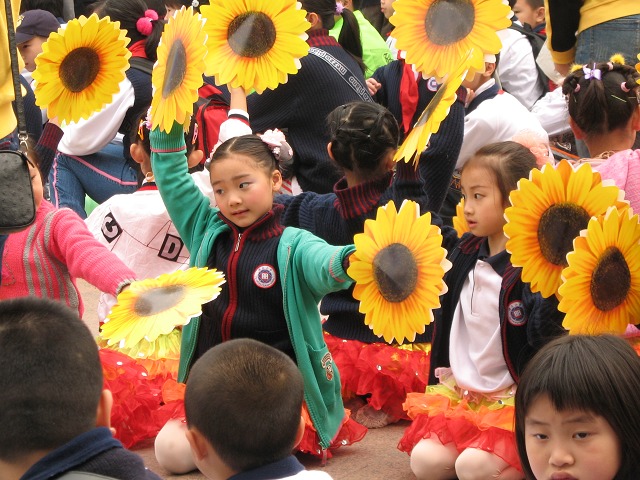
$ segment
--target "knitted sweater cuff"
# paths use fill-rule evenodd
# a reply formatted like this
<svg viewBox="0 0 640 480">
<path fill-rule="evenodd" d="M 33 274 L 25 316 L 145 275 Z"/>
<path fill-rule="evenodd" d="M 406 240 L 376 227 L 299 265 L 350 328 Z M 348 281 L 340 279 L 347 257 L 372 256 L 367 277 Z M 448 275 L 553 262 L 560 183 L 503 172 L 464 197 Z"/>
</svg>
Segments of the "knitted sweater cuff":
<svg viewBox="0 0 640 480">
<path fill-rule="evenodd" d="M 151 131 L 150 136 L 151 152 L 162 153 L 178 152 L 182 150 L 186 150 L 184 136 L 184 130 L 182 125 L 176 122 L 175 121 L 169 133 L 162 132 L 160 128 L 158 127 Z"/>
</svg>

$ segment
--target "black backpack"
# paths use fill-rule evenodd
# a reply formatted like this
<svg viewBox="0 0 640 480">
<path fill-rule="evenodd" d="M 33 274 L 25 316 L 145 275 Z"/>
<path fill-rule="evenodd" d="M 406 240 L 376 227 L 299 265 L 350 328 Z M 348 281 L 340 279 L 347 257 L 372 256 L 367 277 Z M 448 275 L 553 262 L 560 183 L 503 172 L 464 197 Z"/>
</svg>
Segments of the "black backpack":
<svg viewBox="0 0 640 480">
<path fill-rule="evenodd" d="M 529 24 L 525 24 L 522 26 L 512 21 L 510 28 L 519 32 L 527 38 L 531 46 L 534 58 L 534 60 L 537 60 L 539 54 L 545 43 L 546 39 L 544 35 L 534 32 Z M 542 96 L 549 92 L 549 78 L 542 70 L 536 61 L 536 68 L 538 72 L 538 78 L 543 90 Z"/>
</svg>

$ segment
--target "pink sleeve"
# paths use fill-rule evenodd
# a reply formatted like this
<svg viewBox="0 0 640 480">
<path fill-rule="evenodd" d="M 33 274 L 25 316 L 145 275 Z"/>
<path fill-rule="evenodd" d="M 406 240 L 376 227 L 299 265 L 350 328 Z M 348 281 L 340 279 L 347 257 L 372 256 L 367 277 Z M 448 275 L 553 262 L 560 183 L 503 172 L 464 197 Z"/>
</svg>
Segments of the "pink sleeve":
<svg viewBox="0 0 640 480">
<path fill-rule="evenodd" d="M 118 288 L 124 281 L 137 279 L 135 273 L 130 269 L 114 254 L 93 237 L 85 223 L 77 214 L 67 209 L 61 209 L 55 213 L 51 226 L 51 231 L 49 235 L 49 247 L 52 253 L 62 262 L 66 265 L 73 278 L 81 278 L 100 290 L 100 291 L 116 295 Z"/>
</svg>

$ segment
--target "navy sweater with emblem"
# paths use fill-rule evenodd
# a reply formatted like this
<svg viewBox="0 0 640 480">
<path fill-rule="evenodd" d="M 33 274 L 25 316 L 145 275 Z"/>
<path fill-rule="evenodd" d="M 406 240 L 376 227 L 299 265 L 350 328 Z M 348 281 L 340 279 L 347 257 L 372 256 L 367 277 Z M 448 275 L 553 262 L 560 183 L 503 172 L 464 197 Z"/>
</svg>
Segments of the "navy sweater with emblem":
<svg viewBox="0 0 640 480">
<path fill-rule="evenodd" d="M 280 223 L 280 215 L 283 209 L 282 205 L 274 205 L 274 208 L 259 220 L 245 229 L 240 229 L 220 213 L 217 214 L 231 227 L 231 232 L 218 238 L 208 259 L 207 266 L 225 272 L 225 282 L 217 299 L 204 305 L 201 320 L 195 360 L 212 347 L 224 341 L 234 338 L 252 338 L 275 347 L 295 359 L 284 313 L 282 284 L 278 274 L 277 249 L 284 228 Z"/>
<path fill-rule="evenodd" d="M 294 172 L 302 190 L 328 194 L 341 175 L 328 155 L 326 146 L 329 140 L 326 128 L 326 117 L 335 108 L 349 102 L 361 100 L 359 96 L 349 84 L 325 60 L 310 54 L 300 59 L 301 67 L 297 74 L 289 76 L 287 83 L 279 85 L 275 90 L 266 90 L 261 94 L 248 95 L 247 102 L 253 131 L 260 132 L 275 128 L 286 131 L 286 135 L 294 153 Z M 327 30 L 322 29 L 308 32 L 308 45 L 325 51 L 347 66 L 364 87 L 364 77 L 355 60 L 333 37 L 329 36 Z"/>
<path fill-rule="evenodd" d="M 562 326 L 564 314 L 558 310 L 558 299 L 554 296 L 545 299 L 538 293 L 531 292 L 529 284 L 521 280 L 521 268 L 514 267 L 510 262 L 510 255 L 505 251 L 496 255 L 492 259 L 488 258 L 487 238 L 466 233 L 449 253 L 448 258 L 452 264 L 451 270 L 445 274 L 445 281 L 449 291 L 441 297 L 441 308 L 436 312 L 433 333 L 429 384 L 437 384 L 438 380 L 435 375 L 435 369 L 439 367 L 450 367 L 449 354 L 451 328 L 455 312 L 465 280 L 479 258 L 485 259 L 502 277 L 502 281 L 499 302 L 499 312 L 503 353 L 506 364 L 513 379 L 517 382 L 523 369 L 536 352 L 550 340 L 566 333 Z M 509 318 L 510 312 L 519 314 L 517 318 Z"/>
<path fill-rule="evenodd" d="M 411 163 L 399 162 L 394 176 L 390 171 L 385 177 L 349 188 L 344 177 L 334 186 L 334 193 L 321 195 L 308 191 L 294 197 L 282 195 L 276 197 L 275 202 L 284 204 L 286 209 L 281 222 L 287 226 L 294 226 L 308 230 L 331 244 L 352 244 L 354 235 L 363 232 L 365 220 L 375 218 L 378 208 L 393 200 L 398 209 L 405 198 L 420 204 L 421 214 L 429 211 L 429 192 L 433 189 L 442 189 L 435 183 L 444 181 L 448 185 L 451 178 L 423 177 L 425 164 L 439 164 L 448 161 L 450 151 L 457 151 L 461 145 L 463 132 L 464 109 L 461 101 L 456 101 L 437 134 L 433 136 L 430 147 L 422 156 L 417 171 Z M 348 290 L 328 294 L 321 302 L 321 312 L 329 317 L 323 326 L 326 331 L 337 337 L 371 343 L 381 341 L 364 322 L 364 315 L 358 311 L 359 302 L 352 297 L 353 287 Z M 432 223 L 441 227 L 445 238 L 445 246 L 454 242 L 457 237 L 454 230 L 449 227 L 443 227 L 440 218 L 433 214 Z M 425 333 L 416 337 L 416 342 L 429 342 L 432 336 L 428 328 Z"/>
</svg>

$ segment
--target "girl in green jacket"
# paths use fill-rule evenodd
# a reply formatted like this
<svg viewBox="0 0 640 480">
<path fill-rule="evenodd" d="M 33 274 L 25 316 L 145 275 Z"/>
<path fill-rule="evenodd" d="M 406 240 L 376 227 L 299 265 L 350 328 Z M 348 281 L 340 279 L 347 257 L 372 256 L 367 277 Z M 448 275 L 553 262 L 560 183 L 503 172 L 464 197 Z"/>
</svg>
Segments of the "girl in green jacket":
<svg viewBox="0 0 640 480">
<path fill-rule="evenodd" d="M 190 321 L 183 329 L 179 381 L 187 381 L 190 368 L 197 359 L 212 346 L 233 338 L 252 338 L 276 347 L 293 358 L 303 374 L 305 389 L 305 408 L 302 414 L 310 420 L 299 450 L 326 457 L 330 448 L 362 439 L 367 430 L 347 417 L 341 399 L 339 374 L 324 341 L 318 307 L 319 300 L 328 293 L 348 288 L 353 282 L 345 272 L 353 246 L 332 246 L 308 232 L 294 228 L 284 228 L 279 221 L 283 206 L 273 205 L 273 194 L 281 188 L 282 176 L 278 168 L 279 161 L 293 154 L 280 132 L 235 137 L 221 144 L 212 155 L 209 170 L 217 208 L 212 208 L 209 200 L 194 183 L 188 172 L 182 126 L 176 123 L 167 135 L 158 129 L 150 133 L 153 169 L 158 188 L 173 222 L 191 255 L 191 266 L 215 268 L 225 274 L 226 281 L 218 298 L 203 306 L 201 317 Z M 156 455 L 160 464 L 169 471 L 180 473 L 195 469 L 185 437 L 179 432 L 186 427 L 181 420 L 172 420 L 165 426 L 156 439 Z"/>
</svg>

